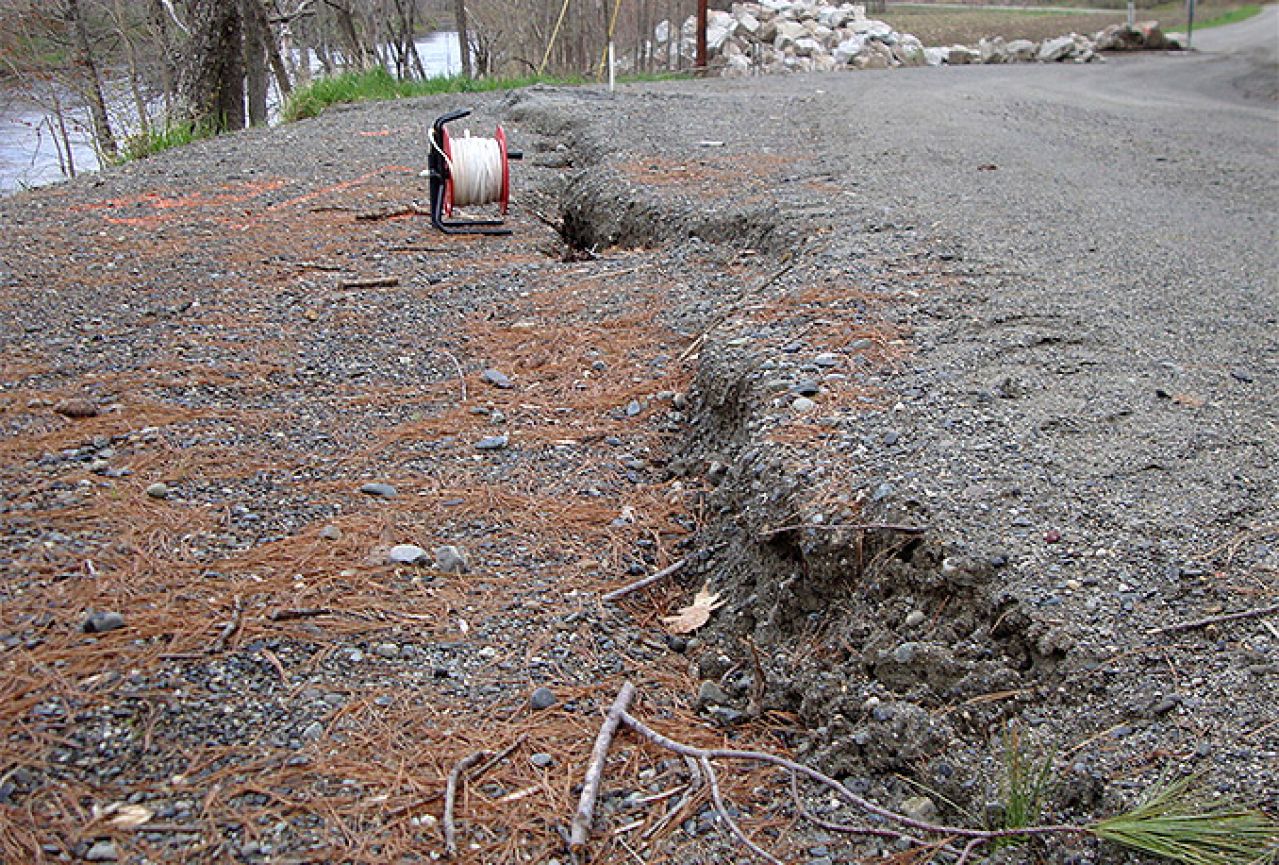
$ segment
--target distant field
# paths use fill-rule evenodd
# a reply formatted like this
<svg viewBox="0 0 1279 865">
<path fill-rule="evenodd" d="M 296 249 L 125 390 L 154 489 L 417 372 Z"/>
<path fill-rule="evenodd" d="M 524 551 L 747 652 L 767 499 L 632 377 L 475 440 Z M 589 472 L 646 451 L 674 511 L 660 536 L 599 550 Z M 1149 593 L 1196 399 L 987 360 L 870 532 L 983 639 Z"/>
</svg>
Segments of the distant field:
<svg viewBox="0 0 1279 865">
<path fill-rule="evenodd" d="M 927 45 L 974 44 L 983 37 L 1001 36 L 1007 39 L 1021 38 L 1039 40 L 1074 32 L 1091 34 L 1111 24 L 1126 22 L 1126 4 L 1120 0 L 1078 0 L 1078 2 L 1028 6 L 1020 8 L 993 8 L 989 6 L 918 2 L 906 3 L 888 3 L 886 11 L 872 16 L 884 20 L 899 31 L 916 35 Z M 1197 4 L 1196 28 L 1243 19 L 1257 12 L 1260 6 L 1225 0 Z M 1138 2 L 1137 20 L 1158 20 L 1166 32 L 1186 30 L 1185 3 L 1175 2 L 1151 6 Z M 1116 5 L 1120 7 L 1108 10 L 1096 7 Z"/>
</svg>

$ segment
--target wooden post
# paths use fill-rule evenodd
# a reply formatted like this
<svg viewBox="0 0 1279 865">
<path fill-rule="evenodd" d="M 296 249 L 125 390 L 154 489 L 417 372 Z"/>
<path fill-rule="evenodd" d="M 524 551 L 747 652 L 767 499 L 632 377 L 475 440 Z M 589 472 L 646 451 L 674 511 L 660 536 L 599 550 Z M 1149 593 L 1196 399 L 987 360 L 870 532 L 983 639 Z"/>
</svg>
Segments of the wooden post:
<svg viewBox="0 0 1279 865">
<path fill-rule="evenodd" d="M 708 0 L 698 0 L 697 19 L 696 54 L 696 66 L 699 72 L 704 73 L 708 67 L 707 44 L 708 9 Z"/>
</svg>

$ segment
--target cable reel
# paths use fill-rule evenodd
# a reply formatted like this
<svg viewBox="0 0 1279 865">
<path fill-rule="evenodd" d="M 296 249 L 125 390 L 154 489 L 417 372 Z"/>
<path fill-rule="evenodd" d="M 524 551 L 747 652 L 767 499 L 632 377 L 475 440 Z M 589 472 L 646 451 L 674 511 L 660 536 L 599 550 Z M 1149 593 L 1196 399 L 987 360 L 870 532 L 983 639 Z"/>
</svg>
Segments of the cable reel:
<svg viewBox="0 0 1279 865">
<path fill-rule="evenodd" d="M 471 137 L 469 130 L 461 137 L 451 136 L 445 125 L 472 114 L 470 109 L 459 109 L 441 116 L 435 120 L 430 133 L 430 150 L 428 156 L 432 224 L 442 232 L 450 234 L 475 233 L 493 235 L 510 235 L 512 229 L 504 228 L 504 219 L 451 219 L 455 207 L 496 204 L 504 217 L 508 211 L 510 196 L 510 161 L 522 159 L 522 152 L 509 150 L 504 130 L 498 125 L 494 138 Z"/>
</svg>

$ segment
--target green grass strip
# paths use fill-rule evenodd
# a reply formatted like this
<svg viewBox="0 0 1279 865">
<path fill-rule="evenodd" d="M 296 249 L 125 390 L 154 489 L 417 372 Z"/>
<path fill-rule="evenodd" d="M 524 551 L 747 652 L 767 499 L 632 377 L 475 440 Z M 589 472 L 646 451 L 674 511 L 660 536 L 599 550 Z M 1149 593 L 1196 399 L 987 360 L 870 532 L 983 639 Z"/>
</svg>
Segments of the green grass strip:
<svg viewBox="0 0 1279 865">
<path fill-rule="evenodd" d="M 378 68 L 362 72 L 351 72 L 317 79 L 310 84 L 295 90 L 284 106 L 281 118 L 289 122 L 316 116 L 331 105 L 369 101 L 379 101 L 449 93 L 467 93 L 517 89 L 537 84 L 580 85 L 588 83 L 585 77 L 542 76 L 466 78 L 461 76 L 437 77 L 424 80 L 403 81 L 395 78 L 386 70 Z M 628 76 L 625 81 L 658 80 L 679 77 L 671 74 Z"/>
</svg>

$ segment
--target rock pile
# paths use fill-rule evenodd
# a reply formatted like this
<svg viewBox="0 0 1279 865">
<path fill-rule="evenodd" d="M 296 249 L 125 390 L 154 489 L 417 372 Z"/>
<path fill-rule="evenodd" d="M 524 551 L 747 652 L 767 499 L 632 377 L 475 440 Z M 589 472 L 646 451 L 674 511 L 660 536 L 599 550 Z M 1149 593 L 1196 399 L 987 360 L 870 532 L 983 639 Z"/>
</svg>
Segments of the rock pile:
<svg viewBox="0 0 1279 865">
<path fill-rule="evenodd" d="M 909 66 L 1026 62 L 1088 62 L 1101 59 L 1099 51 L 1178 47 L 1166 38 L 1156 22 L 1144 22 L 1133 28 L 1116 24 L 1088 37 L 1074 33 L 1040 42 L 1024 40 L 983 39 L 976 48 L 965 46 L 925 47 L 916 36 L 897 32 L 885 22 L 867 18 L 864 5 L 845 3 L 837 5 L 811 0 L 763 0 L 733 3 L 731 11 L 713 10 L 708 15 L 707 46 L 710 66 L 726 78 L 761 73 L 831 71 L 840 68 L 879 69 Z M 654 32 L 659 52 L 691 60 L 695 57 L 696 19 L 690 16 L 676 32 L 668 20 L 660 23 Z"/>
</svg>

